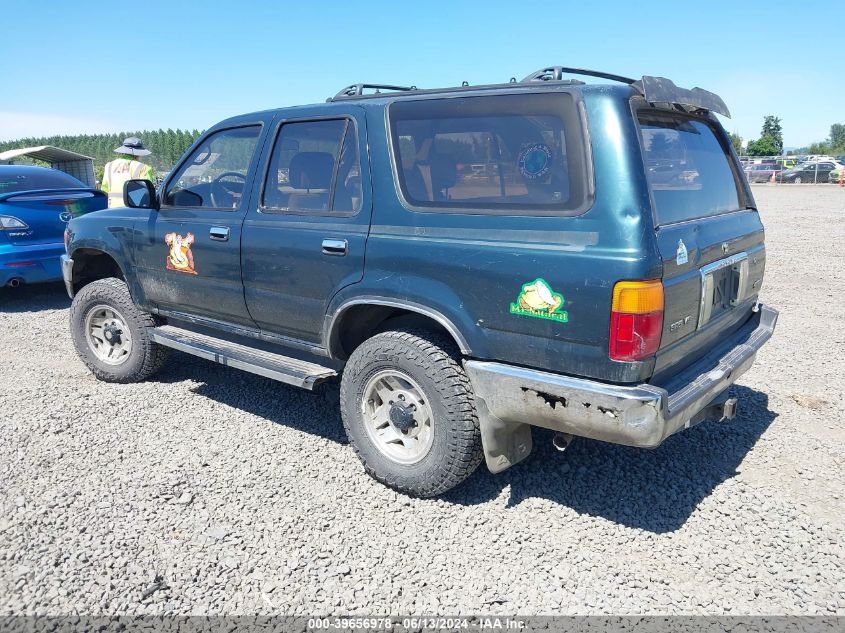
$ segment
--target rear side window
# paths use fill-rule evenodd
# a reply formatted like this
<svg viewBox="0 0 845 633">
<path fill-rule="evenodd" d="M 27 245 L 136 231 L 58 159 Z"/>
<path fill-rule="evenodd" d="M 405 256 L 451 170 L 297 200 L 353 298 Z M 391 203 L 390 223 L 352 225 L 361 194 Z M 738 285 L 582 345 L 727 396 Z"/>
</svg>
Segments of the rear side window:
<svg viewBox="0 0 845 633">
<path fill-rule="evenodd" d="M 264 212 L 298 212 L 339 215 L 355 214 L 360 208 L 362 195 L 360 165 L 355 125 L 349 119 L 335 119 L 286 123 L 282 127 L 275 143 L 266 180 L 262 203 Z"/>
<path fill-rule="evenodd" d="M 641 111 L 639 115 L 643 151 L 654 202 L 657 224 L 662 225 L 737 211 L 740 207 L 738 181 L 731 164 L 731 156 L 709 123 L 688 117 Z M 772 165 L 754 165 L 753 170 L 772 170 Z"/>
<path fill-rule="evenodd" d="M 8 193 L 46 189 L 73 188 L 86 188 L 85 184 L 69 175 L 50 169 L 37 169 L 24 172 L 13 169 L 0 169 L 0 195 Z"/>
<path fill-rule="evenodd" d="M 408 203 L 423 210 L 481 213 L 573 214 L 581 211 L 587 199 L 586 162 L 582 131 L 573 96 L 566 92 L 397 101 L 388 106 L 397 178 L 403 196 Z"/>
</svg>

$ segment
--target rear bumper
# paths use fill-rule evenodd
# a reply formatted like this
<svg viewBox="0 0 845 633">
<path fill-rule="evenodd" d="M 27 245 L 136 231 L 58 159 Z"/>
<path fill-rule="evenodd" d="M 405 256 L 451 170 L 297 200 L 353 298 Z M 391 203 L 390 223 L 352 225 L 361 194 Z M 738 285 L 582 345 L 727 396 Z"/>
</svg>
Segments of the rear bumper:
<svg viewBox="0 0 845 633">
<path fill-rule="evenodd" d="M 746 325 L 702 359 L 676 376 L 668 388 L 654 385 L 619 386 L 497 363 L 469 360 L 465 364 L 477 399 L 488 466 L 494 473 L 504 469 L 524 458 L 530 451 L 530 432 L 526 425 L 534 425 L 569 434 L 637 447 L 656 447 L 672 434 L 710 417 L 723 417 L 724 398 L 720 395 L 753 365 L 757 351 L 771 338 L 779 312 L 762 304 Z"/>
<path fill-rule="evenodd" d="M 3 245 L 0 249 L 0 287 L 4 286 L 15 280 L 19 280 L 24 283 L 37 283 L 61 280 L 60 257 L 64 250 L 64 243 L 48 243 L 46 244 L 24 245 Z"/>
</svg>

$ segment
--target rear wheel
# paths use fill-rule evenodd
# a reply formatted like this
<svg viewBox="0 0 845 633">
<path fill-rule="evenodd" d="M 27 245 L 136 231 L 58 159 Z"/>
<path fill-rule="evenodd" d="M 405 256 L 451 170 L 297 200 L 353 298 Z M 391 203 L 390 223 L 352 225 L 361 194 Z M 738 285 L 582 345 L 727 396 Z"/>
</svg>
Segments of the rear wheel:
<svg viewBox="0 0 845 633">
<path fill-rule="evenodd" d="M 361 344 L 352 355 L 343 373 L 341 385 L 341 411 L 346 432 L 352 446 L 369 474 L 384 484 L 411 495 L 426 497 L 439 495 L 462 482 L 477 468 L 483 457 L 477 416 L 471 386 L 459 360 L 459 354 L 450 340 L 432 333 L 418 330 L 393 330 L 380 333 Z"/>
<path fill-rule="evenodd" d="M 159 370 L 166 360 L 168 350 L 152 341 L 148 332 L 157 325 L 152 315 L 139 309 L 132 300 L 126 283 L 116 278 L 108 278 L 95 281 L 83 287 L 75 296 L 70 310 L 70 322 L 72 338 L 79 356 L 97 378 L 104 381 L 121 383 L 141 381 Z"/>
<path fill-rule="evenodd" d="M 801 184 L 803 181 L 801 176 L 797 176 L 794 180 L 794 183 L 799 184 Z"/>
</svg>

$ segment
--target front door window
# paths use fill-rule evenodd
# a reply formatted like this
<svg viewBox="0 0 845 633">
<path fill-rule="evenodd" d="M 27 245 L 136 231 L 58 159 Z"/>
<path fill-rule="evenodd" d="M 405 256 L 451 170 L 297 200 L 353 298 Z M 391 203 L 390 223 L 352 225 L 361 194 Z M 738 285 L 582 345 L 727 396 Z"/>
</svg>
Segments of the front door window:
<svg viewBox="0 0 845 633">
<path fill-rule="evenodd" d="M 163 204 L 168 206 L 225 209 L 238 208 L 243 197 L 247 175 L 261 129 L 259 125 L 225 130 L 210 135 L 192 153 L 169 182 L 168 188 L 163 197 Z"/>
</svg>

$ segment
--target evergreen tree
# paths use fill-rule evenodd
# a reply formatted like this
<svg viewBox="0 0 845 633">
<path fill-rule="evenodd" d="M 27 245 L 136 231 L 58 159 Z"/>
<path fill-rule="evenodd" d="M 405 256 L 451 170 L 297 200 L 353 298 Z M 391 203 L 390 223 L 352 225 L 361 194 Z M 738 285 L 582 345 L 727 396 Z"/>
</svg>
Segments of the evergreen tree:
<svg viewBox="0 0 845 633">
<path fill-rule="evenodd" d="M 142 139 L 145 145 L 153 154 L 143 160 L 152 166 L 157 172 L 169 171 L 200 134 L 199 130 L 164 130 L 160 129 L 106 134 L 55 135 L 49 137 L 31 138 L 23 138 L 0 143 L 0 151 L 12 149 L 45 145 L 50 145 L 76 152 L 94 159 L 96 173 L 101 173 L 104 164 L 115 158 L 114 149 L 122 145 L 124 139 L 131 136 L 136 136 Z"/>
<path fill-rule="evenodd" d="M 780 118 L 773 115 L 765 116 L 761 132 L 761 138 L 749 141 L 748 146 L 747 153 L 752 156 L 778 156 L 783 154 L 783 138 L 782 127 Z"/>
</svg>

